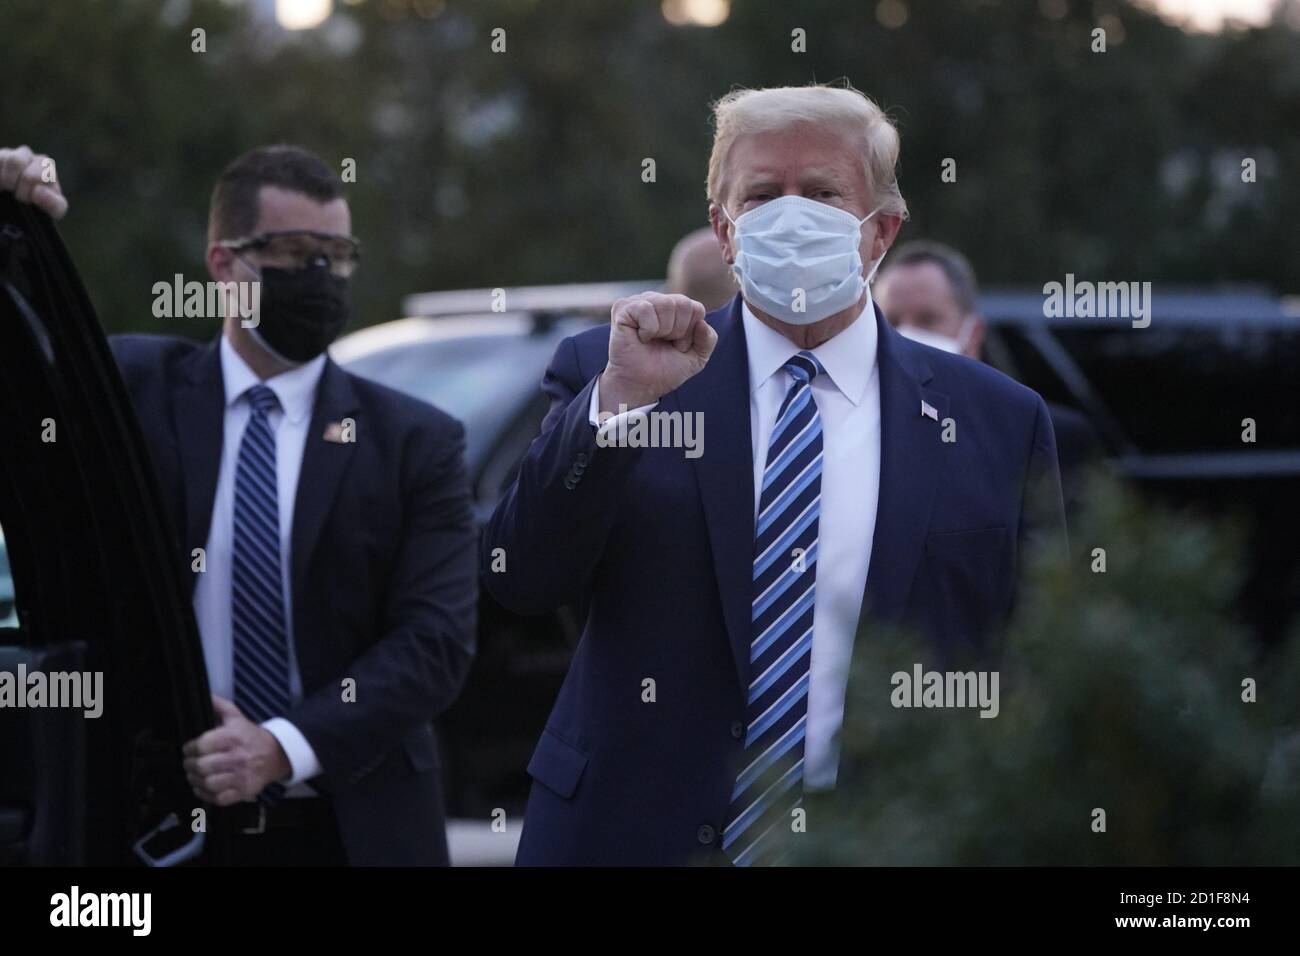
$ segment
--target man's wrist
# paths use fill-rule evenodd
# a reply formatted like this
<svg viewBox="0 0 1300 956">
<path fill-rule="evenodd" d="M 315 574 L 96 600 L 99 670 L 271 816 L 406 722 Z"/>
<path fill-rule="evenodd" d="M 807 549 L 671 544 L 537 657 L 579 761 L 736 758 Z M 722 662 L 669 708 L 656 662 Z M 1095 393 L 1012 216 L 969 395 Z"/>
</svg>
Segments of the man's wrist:
<svg viewBox="0 0 1300 956">
<path fill-rule="evenodd" d="M 600 413 L 601 419 L 617 414 L 622 410 L 633 409 L 657 403 L 661 396 L 652 393 L 647 389 L 623 382 L 618 377 L 605 370 L 600 376 L 598 381 Z"/>
<path fill-rule="evenodd" d="M 262 724 L 259 728 L 267 757 L 268 774 L 272 783 L 288 784 L 292 779 L 294 774 L 294 768 L 289 756 L 277 735 L 270 730 L 266 725 Z"/>
<path fill-rule="evenodd" d="M 298 727 L 285 717 L 273 717 L 263 722 L 261 726 L 274 736 L 291 769 L 291 775 L 288 779 L 288 785 L 293 785 L 310 779 L 322 773 L 323 769 L 316 753 L 310 742 Z"/>
</svg>

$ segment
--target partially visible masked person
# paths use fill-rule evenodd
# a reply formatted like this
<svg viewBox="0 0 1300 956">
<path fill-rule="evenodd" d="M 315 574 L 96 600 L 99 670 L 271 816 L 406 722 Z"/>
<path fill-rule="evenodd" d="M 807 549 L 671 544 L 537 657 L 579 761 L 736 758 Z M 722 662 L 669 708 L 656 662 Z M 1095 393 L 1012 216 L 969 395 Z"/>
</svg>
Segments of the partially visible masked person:
<svg viewBox="0 0 1300 956">
<path fill-rule="evenodd" d="M 256 148 L 231 162 L 215 184 L 210 203 L 206 264 L 224 315 L 221 334 L 207 344 L 171 336 L 121 335 L 110 341 L 141 424 L 177 538 L 178 559 L 193 570 L 191 594 L 219 725 L 186 744 L 181 759 L 197 799 L 222 808 L 233 831 L 232 863 L 244 865 L 436 865 L 448 862 L 438 755 L 431 721 L 454 701 L 468 672 L 475 646 L 476 550 L 461 424 L 436 408 L 341 370 L 325 352 L 350 321 L 349 284 L 361 258 L 339 177 L 319 158 L 298 146 Z M 0 151 L 0 187 L 60 218 L 68 208 L 60 189 L 40 179 L 47 159 L 25 148 Z"/>
<path fill-rule="evenodd" d="M 872 299 L 871 280 L 907 216 L 897 177 L 899 134 L 881 109 L 856 89 L 814 86 L 732 91 L 714 106 L 715 135 L 707 175 L 709 215 L 718 252 L 735 276 L 739 292 L 713 311 L 681 294 L 643 293 L 614 303 L 609 325 L 579 333 L 559 345 L 543 382 L 550 412 L 485 530 L 483 555 L 505 548 L 506 568 L 482 567 L 482 583 L 502 605 L 532 614 L 578 601 L 585 611 L 584 634 L 528 768 L 533 779 L 517 864 L 768 864 L 783 860 L 806 795 L 836 788 L 845 697 L 855 640 L 871 641 L 900 623 L 917 629 L 937 667 L 991 657 L 1015 599 L 1022 554 L 1036 540 L 1065 542 L 1052 425 L 1041 397 L 987 366 L 921 346 L 890 327 Z"/>
<path fill-rule="evenodd" d="M 979 310 L 976 274 L 965 256 L 951 246 L 927 240 L 913 240 L 892 251 L 877 283 L 877 298 L 887 321 L 908 339 L 949 353 L 981 360 L 987 325 Z M 1092 425 L 1080 411 L 1054 402 L 1046 402 L 1055 432 L 1066 516 L 1077 516 L 1088 472 L 1102 462 L 1102 446 Z"/>
</svg>

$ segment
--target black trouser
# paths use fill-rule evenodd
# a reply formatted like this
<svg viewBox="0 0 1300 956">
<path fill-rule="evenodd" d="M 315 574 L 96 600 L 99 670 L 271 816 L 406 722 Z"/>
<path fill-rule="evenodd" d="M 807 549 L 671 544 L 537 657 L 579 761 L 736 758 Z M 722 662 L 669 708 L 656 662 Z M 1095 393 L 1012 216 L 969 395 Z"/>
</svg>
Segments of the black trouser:
<svg viewBox="0 0 1300 956">
<path fill-rule="evenodd" d="M 346 866 L 347 860 L 330 800 L 318 797 L 295 799 L 285 798 L 265 810 L 263 818 L 254 804 L 240 807 L 235 821 L 236 827 L 230 842 L 230 864 L 240 866 Z M 263 832 L 239 832 L 243 829 L 259 829 Z"/>
</svg>

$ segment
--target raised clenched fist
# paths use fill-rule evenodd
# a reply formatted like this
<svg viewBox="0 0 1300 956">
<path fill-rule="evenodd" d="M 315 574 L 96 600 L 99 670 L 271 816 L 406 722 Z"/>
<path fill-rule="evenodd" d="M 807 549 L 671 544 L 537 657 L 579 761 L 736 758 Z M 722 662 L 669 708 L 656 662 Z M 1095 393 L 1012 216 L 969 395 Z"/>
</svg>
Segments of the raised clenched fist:
<svg viewBox="0 0 1300 956">
<path fill-rule="evenodd" d="M 648 292 L 617 300 L 612 307 L 608 363 L 599 383 L 601 413 L 617 413 L 621 404 L 630 409 L 653 403 L 679 386 L 704 368 L 717 342 L 717 334 L 705 320 L 705 309 L 702 304 L 683 295 Z"/>
</svg>

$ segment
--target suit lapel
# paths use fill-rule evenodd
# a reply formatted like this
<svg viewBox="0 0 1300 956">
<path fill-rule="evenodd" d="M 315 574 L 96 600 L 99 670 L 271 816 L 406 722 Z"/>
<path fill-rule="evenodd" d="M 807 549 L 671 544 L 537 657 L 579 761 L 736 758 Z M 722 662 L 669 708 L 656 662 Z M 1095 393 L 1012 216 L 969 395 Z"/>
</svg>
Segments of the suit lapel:
<svg viewBox="0 0 1300 956">
<path fill-rule="evenodd" d="M 682 412 L 703 412 L 709 435 L 705 452 L 692 461 L 699 486 L 726 625 L 742 689 L 748 685 L 751 629 L 754 494 L 747 351 L 740 311 L 740 296 L 736 296 L 726 310 L 718 312 L 714 324 L 720 339 L 704 371 L 684 383 L 670 398 Z"/>
<path fill-rule="evenodd" d="M 195 353 L 189 368 L 181 374 L 184 380 L 172 409 L 182 477 L 180 496 L 184 504 L 184 546 L 187 554 L 193 548 L 206 546 L 219 474 L 224 430 L 225 395 L 218 338 L 201 351 Z M 198 578 L 191 575 L 191 588 Z"/>
<path fill-rule="evenodd" d="M 924 387 L 933 376 L 921 353 L 889 326 L 877 308 L 879 385 L 881 409 L 881 443 L 880 488 L 875 529 L 863 611 L 884 622 L 896 622 L 904 606 L 921 555 L 941 465 L 941 424 L 948 412 L 948 396 Z M 922 415 L 921 404 L 923 400 L 937 411 L 937 420 Z"/>
<path fill-rule="evenodd" d="M 328 440 L 324 437 L 328 426 L 341 422 L 357 411 L 357 400 L 349 378 L 332 360 L 327 360 L 319 384 L 305 445 L 296 495 L 291 542 L 291 581 L 295 607 L 299 606 L 303 582 L 310 559 L 334 500 L 341 479 L 352 457 L 357 442 L 368 440 L 362 431 L 366 423 L 357 423 L 351 441 Z"/>
</svg>

